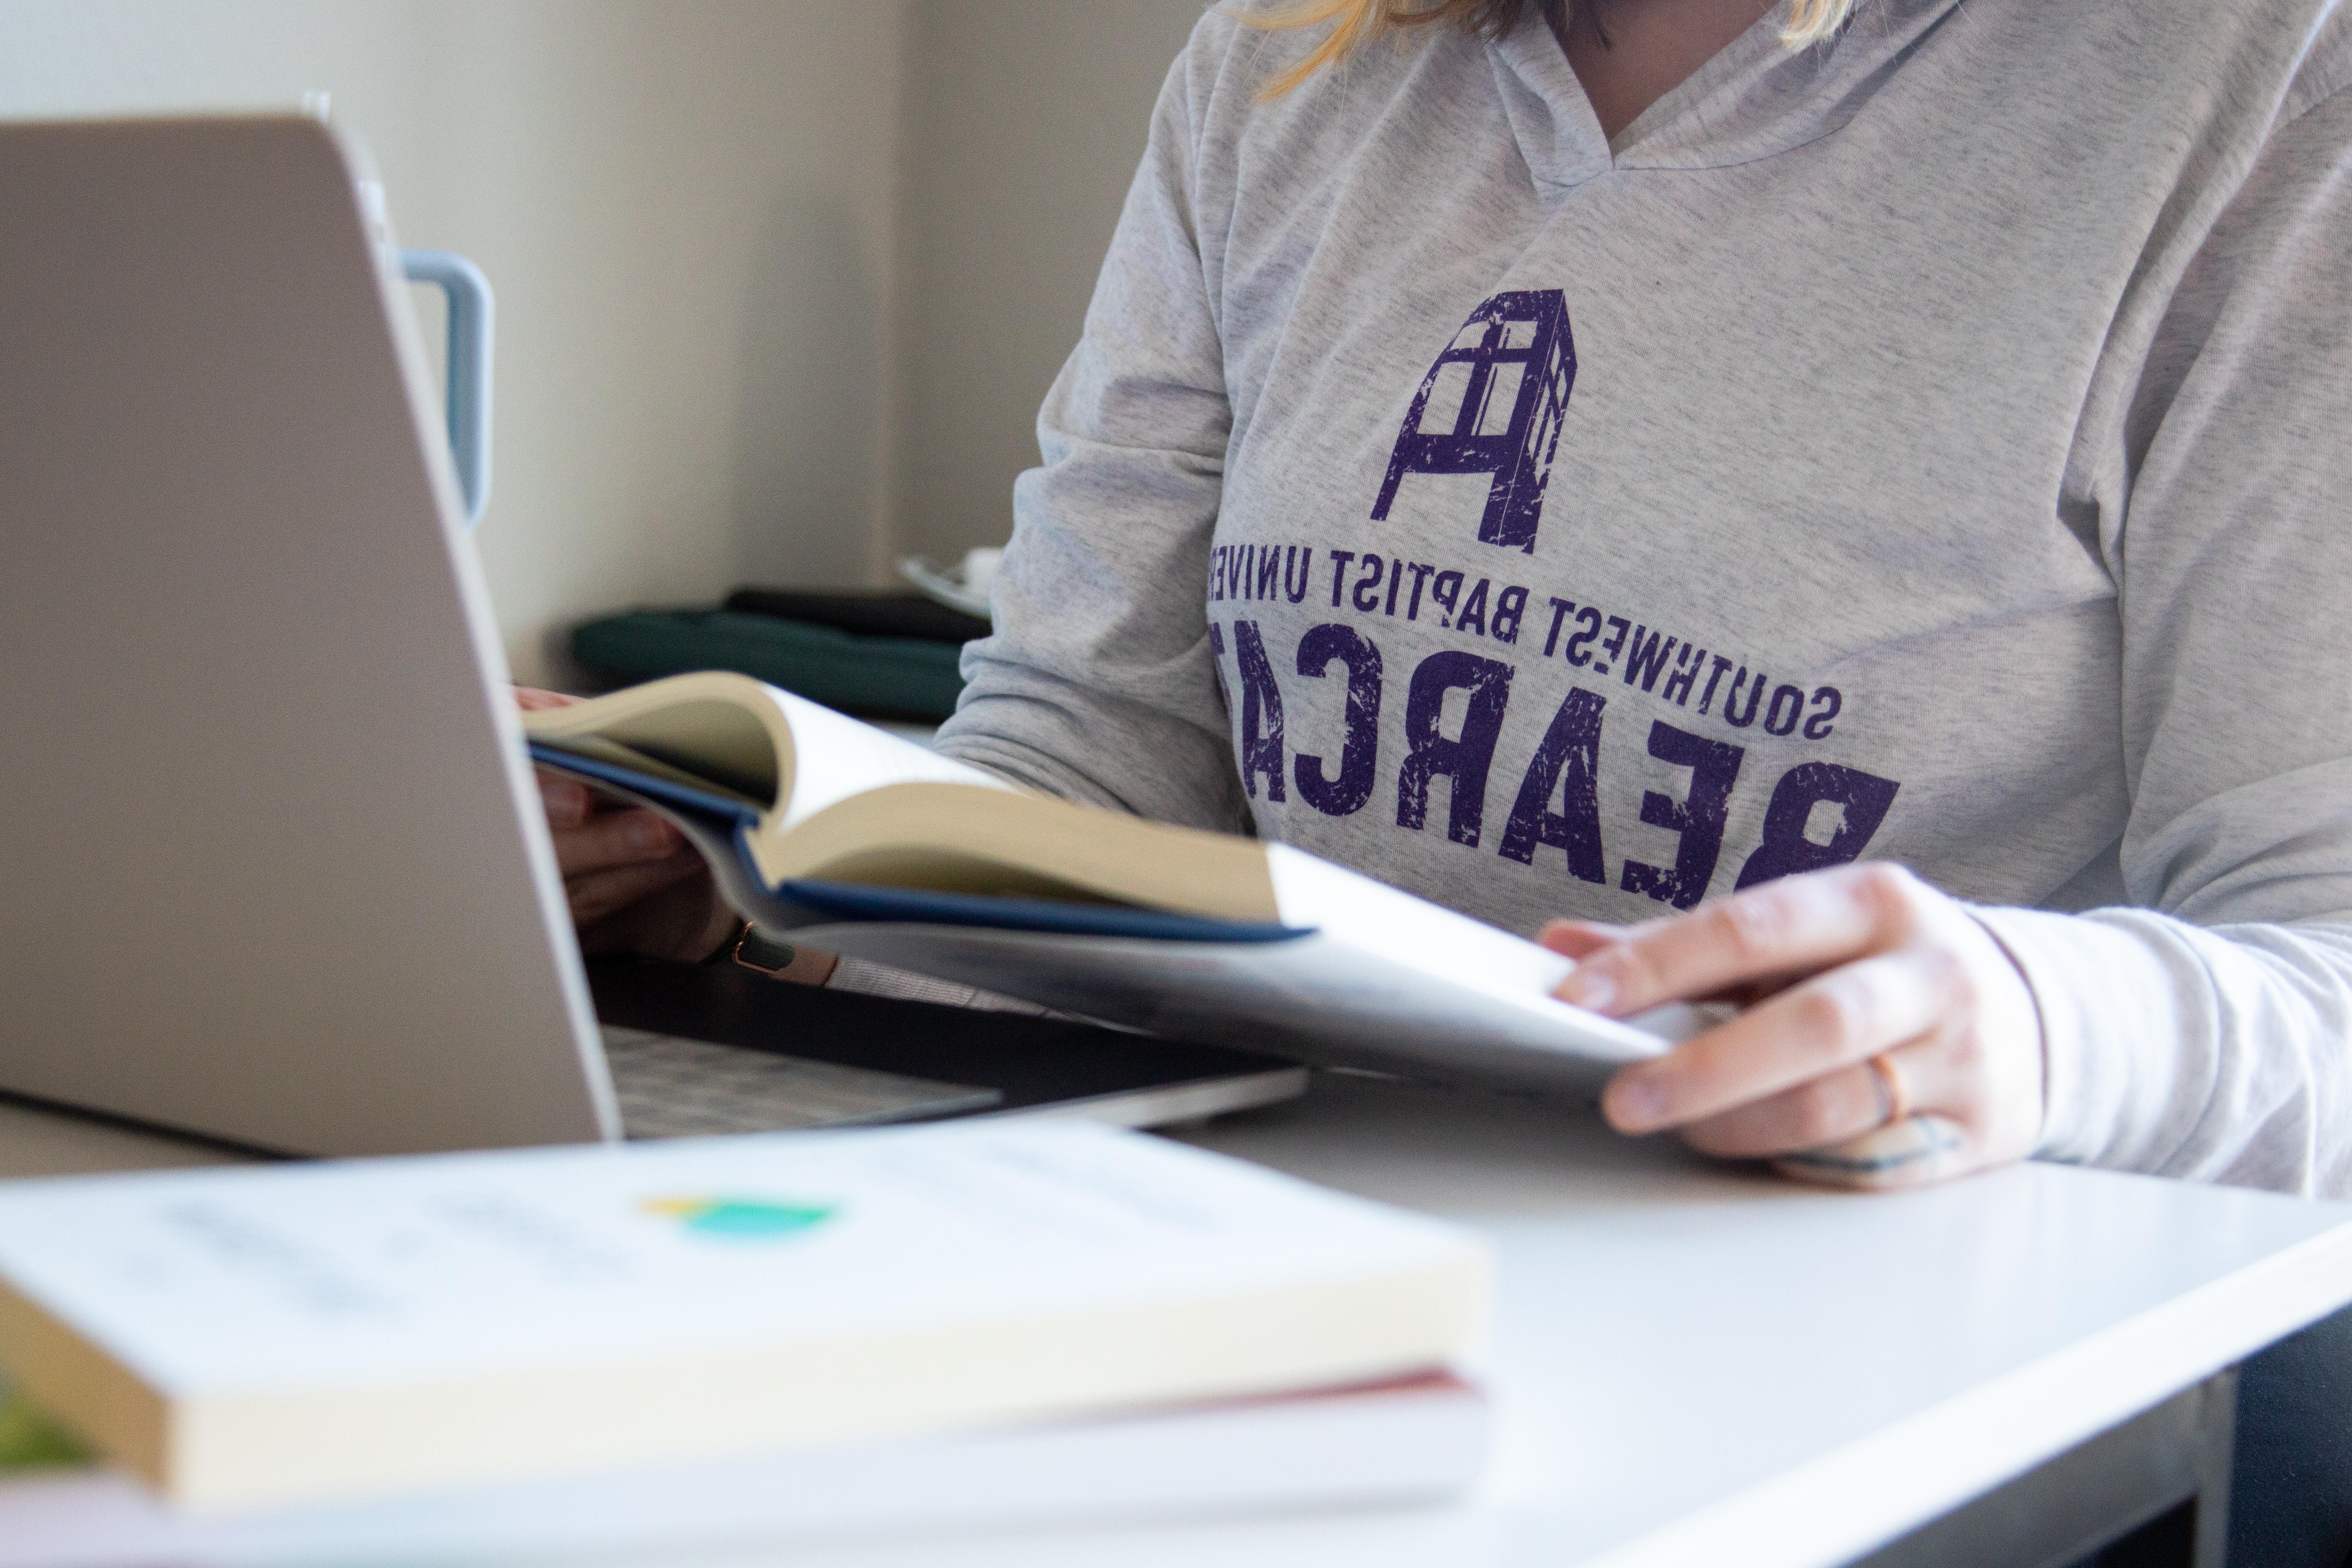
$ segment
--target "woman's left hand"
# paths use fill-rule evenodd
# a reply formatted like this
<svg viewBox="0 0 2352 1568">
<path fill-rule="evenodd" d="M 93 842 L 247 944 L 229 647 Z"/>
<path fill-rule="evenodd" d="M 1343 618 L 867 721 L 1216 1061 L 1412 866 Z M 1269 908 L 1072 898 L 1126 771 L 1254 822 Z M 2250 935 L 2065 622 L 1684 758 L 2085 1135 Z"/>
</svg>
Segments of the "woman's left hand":
<svg viewBox="0 0 2352 1568">
<path fill-rule="evenodd" d="M 2014 963 L 1966 908 L 1895 865 L 1872 862 L 1787 878 L 1711 902 L 1685 915 L 1628 928 L 1554 921 L 1539 940 L 1579 963 L 1556 992 L 1561 999 L 1622 1018 L 1675 1000 L 1726 999 L 1743 1004 L 1738 1015 L 1656 1058 L 1621 1069 L 1601 1099 L 1608 1121 L 1629 1134 L 1673 1130 L 1704 1153 L 1769 1160 L 1788 1174 L 1842 1184 L 1881 1187 L 1923 1184 L 2026 1157 L 2039 1137 L 2043 1108 L 2042 1037 L 2034 999 Z"/>
</svg>

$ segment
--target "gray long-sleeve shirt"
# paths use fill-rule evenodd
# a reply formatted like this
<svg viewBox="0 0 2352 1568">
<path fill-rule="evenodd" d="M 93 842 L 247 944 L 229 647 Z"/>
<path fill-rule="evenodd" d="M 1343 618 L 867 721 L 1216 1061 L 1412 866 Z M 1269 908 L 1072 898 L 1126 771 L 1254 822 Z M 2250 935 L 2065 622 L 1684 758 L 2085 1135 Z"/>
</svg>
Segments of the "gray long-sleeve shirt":
<svg viewBox="0 0 2352 1568">
<path fill-rule="evenodd" d="M 1268 103 L 1260 87 L 1312 41 L 1206 17 L 1170 76 L 1084 334 L 1040 415 L 1044 464 L 1019 480 L 993 637 L 971 646 L 944 750 L 1052 792 L 1149 816 L 1284 839 L 1512 930 L 1556 914 L 1639 921 L 1767 878 L 1868 857 L 1899 859 L 1980 910 L 2021 963 L 2043 1011 L 2050 1064 L 2046 1155 L 2298 1190 L 2352 1194 L 2352 27 L 2329 1 L 1866 0 L 1833 47 L 1787 53 L 1769 16 L 1608 142 L 1558 45 L 1538 23 L 1490 42 L 1433 26 Z"/>
</svg>

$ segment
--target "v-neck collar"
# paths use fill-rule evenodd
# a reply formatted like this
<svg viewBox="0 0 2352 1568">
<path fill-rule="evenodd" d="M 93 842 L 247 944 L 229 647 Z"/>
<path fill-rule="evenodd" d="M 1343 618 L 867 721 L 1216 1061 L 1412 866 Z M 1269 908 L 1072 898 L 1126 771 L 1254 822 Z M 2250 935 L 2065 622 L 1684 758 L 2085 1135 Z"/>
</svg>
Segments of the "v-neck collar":
<svg viewBox="0 0 2352 1568">
<path fill-rule="evenodd" d="M 1712 100 L 1736 100 L 1746 83 L 1759 68 L 1789 60 L 1790 53 L 1780 36 L 1788 22 L 1789 0 L 1784 0 L 1697 67 L 1691 74 L 1648 106 L 1610 142 L 1612 152 L 1620 162 L 1688 112 L 1704 116 Z"/>
<path fill-rule="evenodd" d="M 1531 18 L 1487 45 L 1506 113 L 1542 200 L 1549 206 L 1593 177 L 1611 171 L 1717 168 L 1764 159 L 1830 135 L 1853 118 L 1887 71 L 1923 42 L 1959 0 L 1863 0 L 1855 16 L 1832 43 L 1790 51 L 1780 40 L 1790 0 L 1784 0 L 1642 112 L 1611 142 L 1562 47 L 1549 27 Z"/>
<path fill-rule="evenodd" d="M 1513 134 L 1547 205 L 1612 166 L 1612 153 L 1595 111 L 1559 40 L 1540 19 L 1531 15 L 1487 45 L 1497 86 Z"/>
</svg>

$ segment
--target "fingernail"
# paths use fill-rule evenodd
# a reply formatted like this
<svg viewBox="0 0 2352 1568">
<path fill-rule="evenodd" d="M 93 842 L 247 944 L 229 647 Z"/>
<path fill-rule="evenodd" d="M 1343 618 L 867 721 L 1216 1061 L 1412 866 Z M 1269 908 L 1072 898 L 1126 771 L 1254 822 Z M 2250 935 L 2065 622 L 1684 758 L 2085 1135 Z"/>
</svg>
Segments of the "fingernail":
<svg viewBox="0 0 2352 1568">
<path fill-rule="evenodd" d="M 1603 1009 L 1612 1001 L 1616 994 L 1615 983 L 1602 968 L 1586 963 L 1571 972 L 1560 984 L 1555 993 L 1561 1000 L 1594 1010 Z"/>
<path fill-rule="evenodd" d="M 1659 1086 L 1642 1080 L 1622 1079 L 1609 1087 L 1605 1096 L 1610 1120 L 1621 1129 L 1629 1131 L 1646 1131 L 1659 1122 L 1665 1113 L 1665 1097 Z"/>
<path fill-rule="evenodd" d="M 631 847 L 641 852 L 650 853 L 667 850 L 670 835 L 668 826 L 658 819 L 647 817 L 634 822 L 629 826 L 628 843 Z"/>
</svg>

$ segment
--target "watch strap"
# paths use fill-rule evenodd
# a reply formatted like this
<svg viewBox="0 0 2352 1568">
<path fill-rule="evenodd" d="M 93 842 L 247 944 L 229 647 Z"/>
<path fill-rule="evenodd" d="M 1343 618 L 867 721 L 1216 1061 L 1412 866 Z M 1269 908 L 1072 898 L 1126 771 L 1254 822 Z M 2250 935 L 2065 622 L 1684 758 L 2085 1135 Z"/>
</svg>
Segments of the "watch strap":
<svg viewBox="0 0 2352 1568">
<path fill-rule="evenodd" d="M 754 923 L 747 922 L 731 945 L 730 957 L 736 965 L 772 979 L 780 977 L 795 961 L 798 952 L 792 945 L 768 938 Z"/>
</svg>

